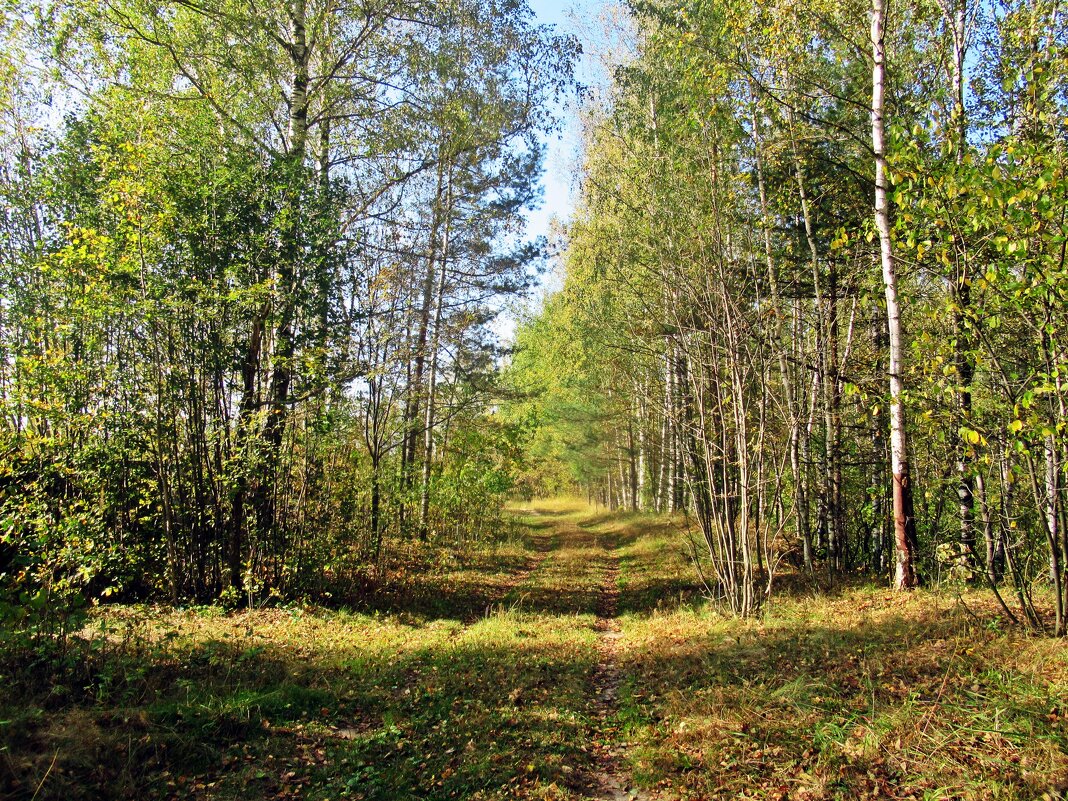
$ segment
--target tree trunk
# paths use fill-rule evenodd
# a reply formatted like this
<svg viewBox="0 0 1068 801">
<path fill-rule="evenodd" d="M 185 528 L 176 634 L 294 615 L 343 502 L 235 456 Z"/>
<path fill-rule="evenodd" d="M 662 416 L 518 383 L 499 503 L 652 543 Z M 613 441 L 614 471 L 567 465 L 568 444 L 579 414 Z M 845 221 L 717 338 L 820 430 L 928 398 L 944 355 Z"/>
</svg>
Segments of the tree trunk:
<svg viewBox="0 0 1068 801">
<path fill-rule="evenodd" d="M 880 242 L 880 252 L 887 310 L 889 346 L 890 427 L 896 557 L 895 589 L 908 590 L 918 585 L 914 562 L 917 539 L 909 467 L 902 373 L 903 365 L 902 334 L 894 258 L 890 233 L 887 166 L 884 133 L 885 49 L 884 36 L 885 13 L 884 0 L 873 0 L 871 18 L 871 42 L 873 47 L 872 124 L 872 138 L 875 157 L 875 191 L 874 214 Z"/>
<path fill-rule="evenodd" d="M 753 129 L 755 162 L 761 213 L 761 225 L 766 272 L 774 310 L 774 330 L 780 379 L 785 396 L 789 420 L 789 459 L 794 491 L 793 500 L 796 534 L 802 545 L 804 566 L 809 573 L 813 569 L 811 536 L 808 530 L 807 499 L 804 490 L 800 452 L 801 407 L 800 394 L 788 362 L 788 350 L 779 313 L 782 305 L 776 268 L 774 260 L 771 235 L 773 225 L 770 214 L 764 172 L 763 141 L 753 88 L 750 86 L 753 102 L 751 118 Z M 799 310 L 796 302 L 792 304 L 794 316 L 791 322 L 790 340 L 795 340 L 797 335 Z M 796 342 L 790 345 L 796 349 Z"/>
<path fill-rule="evenodd" d="M 819 529 L 821 536 L 826 538 L 828 566 L 832 574 L 840 569 L 844 518 L 840 509 L 840 494 L 836 478 L 841 475 L 837 464 L 840 421 L 837 411 L 838 401 L 837 382 L 838 358 L 837 289 L 833 268 L 829 268 L 828 286 L 829 294 L 824 293 L 820 262 L 812 216 L 801 163 L 793 133 L 793 113 L 789 117 L 794 172 L 802 214 L 813 283 L 817 346 L 820 360 L 818 374 L 821 385 L 822 405 L 824 428 L 824 450 L 821 462 L 823 481 L 819 518 Z"/>
<path fill-rule="evenodd" d="M 307 152 L 309 105 L 309 52 L 306 40 L 306 13 L 305 0 L 292 0 L 290 7 L 290 52 L 293 84 L 288 123 L 289 211 L 288 225 L 282 233 L 284 239 L 277 265 L 273 298 L 277 309 L 277 321 L 274 328 L 267 416 L 264 422 L 263 439 L 266 446 L 267 463 L 254 495 L 257 528 L 260 535 L 274 535 L 277 527 L 276 512 L 276 482 L 281 461 L 281 450 L 288 414 L 289 393 L 292 385 L 296 352 L 297 270 L 301 256 L 300 237 L 301 208 L 305 177 L 305 159 Z"/>
<path fill-rule="evenodd" d="M 425 402 L 424 445 L 420 499 L 419 532 L 423 540 L 428 536 L 430 488 L 434 454 L 434 436 L 436 409 L 436 394 L 439 352 L 441 343 L 441 330 L 447 278 L 447 271 L 450 243 L 452 204 L 452 168 L 449 164 L 445 178 L 446 187 L 442 226 L 443 232 L 439 255 L 439 271 L 434 307 L 433 327 L 429 351 L 430 364 L 427 379 L 427 389 Z"/>
<path fill-rule="evenodd" d="M 402 450 L 401 487 L 402 506 L 400 512 L 402 520 L 407 516 L 403 504 L 413 479 L 412 472 L 415 464 L 421 418 L 426 419 L 423 411 L 424 395 L 424 376 L 434 303 L 435 282 L 438 257 L 438 241 L 442 217 L 442 206 L 445 189 L 445 176 L 444 159 L 439 151 L 436 189 L 426 255 L 426 268 L 421 289 L 421 300 L 412 367 L 409 376 L 404 412 L 404 444 Z"/>
<path fill-rule="evenodd" d="M 954 240 L 956 248 L 951 286 L 954 303 L 954 362 L 958 380 L 957 395 L 957 428 L 971 427 L 972 405 L 971 387 L 975 373 L 975 360 L 967 321 L 971 302 L 971 285 L 964 244 Z M 952 102 L 952 118 L 948 127 L 951 132 L 955 163 L 959 168 L 963 163 L 966 144 L 967 120 L 964 102 L 964 76 L 966 52 L 966 26 L 967 0 L 939 0 L 943 15 L 952 40 L 952 58 L 949 66 Z M 956 459 L 958 512 L 960 529 L 961 563 L 974 571 L 976 564 L 974 456 L 971 445 L 960 436 L 955 444 Z"/>
<path fill-rule="evenodd" d="M 633 513 L 639 510 L 640 504 L 639 492 L 641 488 L 641 483 L 639 477 L 639 469 L 637 456 L 633 421 L 632 416 L 628 415 L 628 445 L 627 449 L 630 493 L 630 508 Z"/>
<path fill-rule="evenodd" d="M 636 385 L 637 420 L 637 433 L 636 498 L 638 510 L 645 511 L 648 506 L 649 487 L 648 482 L 649 465 L 648 450 L 648 389 L 651 385 L 651 381 L 643 380 Z"/>
<path fill-rule="evenodd" d="M 670 499 L 674 492 L 671 465 L 673 454 L 671 444 L 673 429 L 671 424 L 673 381 L 674 374 L 672 364 L 670 342 L 665 346 L 664 363 L 664 385 L 662 403 L 662 409 L 659 474 L 656 490 L 656 512 L 674 511 L 670 506 Z"/>
<path fill-rule="evenodd" d="M 1044 441 L 1045 459 L 1045 492 L 1043 500 L 1045 520 L 1050 554 L 1050 579 L 1055 593 L 1055 636 L 1063 636 L 1065 632 L 1065 615 L 1063 591 L 1063 565 L 1061 561 L 1060 542 L 1061 538 L 1060 527 L 1060 518 L 1058 506 L 1059 494 L 1058 486 L 1059 470 L 1055 440 L 1052 435 L 1048 435 Z"/>
<path fill-rule="evenodd" d="M 252 418 L 258 406 L 257 389 L 257 379 L 259 375 L 264 324 L 263 315 L 258 311 L 251 323 L 248 344 L 242 364 L 242 392 L 239 407 L 236 433 L 235 452 L 240 460 L 248 460 L 247 448 L 252 432 Z M 228 586 L 239 592 L 243 592 L 243 561 L 246 548 L 247 524 L 246 504 L 249 488 L 247 469 L 239 468 L 231 505 L 230 528 L 226 550 Z"/>
<path fill-rule="evenodd" d="M 989 583 L 994 587 L 1000 583 L 1003 558 L 1000 554 L 1000 542 L 995 530 L 992 514 L 985 489 L 985 481 L 981 472 L 976 475 L 975 494 L 981 514 L 985 551 L 985 569 Z"/>
</svg>

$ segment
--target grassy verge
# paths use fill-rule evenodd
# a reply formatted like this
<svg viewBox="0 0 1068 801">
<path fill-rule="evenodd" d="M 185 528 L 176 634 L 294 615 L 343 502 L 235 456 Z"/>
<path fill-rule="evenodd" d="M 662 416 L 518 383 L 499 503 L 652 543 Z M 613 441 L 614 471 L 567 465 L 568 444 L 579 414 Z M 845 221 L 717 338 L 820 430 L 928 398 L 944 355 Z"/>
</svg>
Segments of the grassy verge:
<svg viewBox="0 0 1068 801">
<path fill-rule="evenodd" d="M 954 595 L 920 591 L 904 597 L 878 587 L 849 589 L 836 597 L 779 598 L 764 620 L 746 622 L 725 618 L 700 605 L 629 613 L 623 622 L 622 654 L 629 677 L 620 715 L 629 722 L 633 769 L 640 783 L 668 798 L 835 799 L 1017 799 L 1062 798 L 1068 789 L 1068 658 L 1062 643 L 1001 628 L 994 605 L 982 594 Z M 636 538 L 630 552 L 662 551 L 662 533 Z"/>
<path fill-rule="evenodd" d="M 590 631 L 582 620 L 510 612 L 493 614 L 469 626 L 446 620 L 408 625 L 395 618 L 318 611 L 254 612 L 221 616 L 156 611 L 146 624 L 155 646 L 150 662 L 138 661 L 142 676 L 110 699 L 49 709 L 47 704 L 9 712 L 3 726 L 5 765 L 19 784 L 4 788 L 12 793 L 31 791 L 48 775 L 41 798 L 177 797 L 182 798 L 503 798 L 557 785 L 563 798 L 582 757 L 575 745 L 587 735 L 585 677 L 591 666 Z"/>
</svg>

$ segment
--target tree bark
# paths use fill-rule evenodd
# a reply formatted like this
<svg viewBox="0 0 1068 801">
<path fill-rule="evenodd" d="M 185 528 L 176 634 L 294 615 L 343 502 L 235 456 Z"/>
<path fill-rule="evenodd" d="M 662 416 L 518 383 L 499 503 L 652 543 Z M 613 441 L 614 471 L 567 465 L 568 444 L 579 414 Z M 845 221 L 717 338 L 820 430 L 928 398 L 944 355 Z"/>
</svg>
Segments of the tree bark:
<svg viewBox="0 0 1068 801">
<path fill-rule="evenodd" d="M 419 532 L 423 540 L 428 536 L 430 488 L 434 454 L 434 439 L 438 359 L 441 343 L 441 330 L 447 278 L 447 271 L 450 243 L 452 204 L 452 164 L 447 167 L 445 176 L 446 188 L 441 227 L 443 231 L 439 254 L 438 280 L 435 294 L 433 327 L 428 355 L 430 360 L 427 378 L 427 388 L 425 402 L 424 445 L 420 499 Z"/>
<path fill-rule="evenodd" d="M 887 165 L 884 130 L 885 54 L 885 13 L 884 0 L 873 0 L 871 15 L 871 39 L 874 60 L 871 109 L 873 150 L 875 155 L 875 188 L 874 217 L 879 236 L 881 262 L 886 301 L 889 345 L 890 427 L 896 560 L 894 587 L 899 590 L 909 590 L 919 585 L 915 567 L 916 533 L 909 465 L 902 373 L 903 367 L 902 333 L 894 257 L 890 232 Z"/>
<path fill-rule="evenodd" d="M 289 52 L 291 59 L 293 85 L 288 123 L 289 222 L 282 234 L 284 240 L 275 271 L 274 301 L 277 308 L 277 321 L 274 327 L 267 415 L 263 428 L 263 440 L 266 446 L 267 462 L 254 496 L 257 529 L 261 535 L 275 535 L 277 531 L 275 487 L 288 413 L 289 395 L 293 380 L 296 351 L 297 297 L 297 271 L 301 255 L 300 240 L 301 208 L 305 177 L 305 160 L 308 144 L 309 90 L 309 51 L 306 39 L 306 0 L 292 0 L 289 7 Z"/>
<path fill-rule="evenodd" d="M 818 248 L 816 242 L 813 220 L 801 163 L 794 136 L 793 115 L 789 113 L 793 166 L 810 260 L 816 316 L 817 350 L 819 354 L 819 377 L 823 402 L 824 448 L 821 463 L 823 478 L 823 490 L 820 507 L 820 532 L 826 539 L 829 570 L 833 573 L 841 569 L 842 539 L 844 535 L 844 518 L 841 510 L 839 454 L 840 426 L 838 380 L 837 282 L 833 267 L 829 268 L 827 293 L 824 292 Z"/>
<path fill-rule="evenodd" d="M 442 208 L 445 189 L 445 167 L 441 152 L 439 150 L 435 196 L 429 233 L 425 272 L 421 289 L 421 303 L 412 364 L 409 375 L 404 413 L 404 444 L 402 450 L 401 483 L 402 506 L 400 512 L 402 520 L 407 516 L 403 501 L 412 483 L 420 430 L 420 418 L 425 420 L 424 403 L 424 379 L 434 304 L 438 256 L 438 241 L 442 217 Z"/>
<path fill-rule="evenodd" d="M 971 302 L 970 281 L 964 244 L 955 239 L 954 269 L 950 280 L 954 304 L 954 360 L 958 383 L 956 410 L 959 427 L 971 427 L 972 405 L 971 387 L 975 373 L 975 358 L 972 352 L 970 331 L 967 324 Z M 964 102 L 964 76 L 966 52 L 966 28 L 967 0 L 938 0 L 951 38 L 952 57 L 948 67 L 953 105 L 949 127 L 955 163 L 958 167 L 963 163 L 966 144 L 967 120 Z M 972 570 L 976 567 L 975 500 L 974 458 L 971 446 L 960 436 L 955 444 L 957 481 L 958 514 L 960 529 L 961 563 Z"/>
</svg>

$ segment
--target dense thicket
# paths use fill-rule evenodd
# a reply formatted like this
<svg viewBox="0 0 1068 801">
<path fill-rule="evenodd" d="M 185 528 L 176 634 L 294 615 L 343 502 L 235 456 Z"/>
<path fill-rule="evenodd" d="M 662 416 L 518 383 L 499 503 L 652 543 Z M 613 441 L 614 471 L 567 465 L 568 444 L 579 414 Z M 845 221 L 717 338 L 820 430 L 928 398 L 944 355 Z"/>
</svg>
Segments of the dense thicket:
<svg viewBox="0 0 1068 801">
<path fill-rule="evenodd" d="M 61 608 L 64 600 L 119 594 L 239 602 L 297 593 L 324 596 L 374 575 L 389 537 L 478 536 L 497 515 L 515 453 L 510 432 L 484 413 L 496 358 L 489 325 L 501 299 L 529 285 L 541 246 L 523 240 L 523 211 L 535 202 L 550 99 L 568 82 L 575 44 L 535 25 L 525 3 L 501 0 L 339 2 L 335 0 L 71 3 L 5 5 L 0 60 L 0 380 L 0 612 L 30 625 L 36 610 Z"/>
<path fill-rule="evenodd" d="M 521 330 L 511 380 L 540 394 L 511 411 L 533 431 L 531 453 L 541 459 L 524 477 L 532 489 L 577 484 L 611 507 L 688 511 L 700 533 L 697 552 L 710 587 L 742 615 L 760 608 L 782 559 L 831 579 L 856 570 L 896 574 L 899 586 L 912 585 L 915 559 L 922 579 L 952 576 L 1006 588 L 1007 613 L 1065 633 L 1066 505 L 1066 295 L 1068 79 L 1065 10 L 1052 0 L 875 2 L 650 2 L 632 3 L 639 55 L 618 69 L 609 92 L 588 111 L 581 207 L 569 231 L 564 288 Z M 891 478 L 891 434 L 904 446 L 893 461 L 899 482 Z M 1052 586 L 1045 618 L 1033 593 Z M 881 215 L 878 185 L 886 189 L 887 219 Z M 894 483 L 901 489 L 895 538 Z M 899 306 L 902 331 L 887 325 Z"/>
</svg>

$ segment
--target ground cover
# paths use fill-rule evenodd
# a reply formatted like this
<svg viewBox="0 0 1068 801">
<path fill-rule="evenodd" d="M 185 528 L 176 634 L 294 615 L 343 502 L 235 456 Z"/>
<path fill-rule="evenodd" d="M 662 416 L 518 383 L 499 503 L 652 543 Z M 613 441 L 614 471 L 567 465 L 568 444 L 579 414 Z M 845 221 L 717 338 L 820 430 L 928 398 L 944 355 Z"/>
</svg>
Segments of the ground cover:
<svg viewBox="0 0 1068 801">
<path fill-rule="evenodd" d="M 107 607 L 91 623 L 81 665 L 45 688 L 0 698 L 0 798 L 119 799 L 429 799 L 922 798 L 1025 799 L 1062 797 L 1068 785 L 1068 660 L 1061 642 L 1027 635 L 1006 625 L 982 593 L 918 592 L 903 596 L 870 586 L 848 587 L 829 596 L 784 594 L 759 621 L 724 618 L 705 602 L 688 558 L 689 545 L 678 521 L 603 512 L 571 500 L 516 506 L 517 537 L 501 548 L 450 552 L 397 583 L 374 604 L 350 611 L 298 606 L 228 612 L 217 608 Z"/>
</svg>

